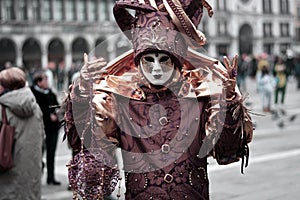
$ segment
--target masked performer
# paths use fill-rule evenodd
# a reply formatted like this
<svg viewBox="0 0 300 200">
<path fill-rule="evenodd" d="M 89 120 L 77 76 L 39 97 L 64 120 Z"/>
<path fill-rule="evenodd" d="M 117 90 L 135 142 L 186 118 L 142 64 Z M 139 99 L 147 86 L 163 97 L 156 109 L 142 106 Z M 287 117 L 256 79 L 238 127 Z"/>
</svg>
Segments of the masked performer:
<svg viewBox="0 0 300 200">
<path fill-rule="evenodd" d="M 236 85 L 237 57 L 231 63 L 225 56 L 224 61 L 225 67 L 217 60 L 205 56 L 192 50 L 205 44 L 205 35 L 196 29 L 200 21 L 205 7 L 212 16 L 212 9 L 205 0 L 122 0 L 115 3 L 114 12 L 117 23 L 126 36 L 132 41 L 134 48 L 107 64 L 103 58 L 91 60 L 85 55 L 80 77 L 70 88 L 70 93 L 66 101 L 65 128 L 68 139 L 74 150 L 79 152 L 69 164 L 69 176 L 72 189 L 87 199 L 101 199 L 109 195 L 116 185 L 119 177 L 115 159 L 115 152 L 117 148 L 121 149 L 123 169 L 125 173 L 126 199 L 156 199 L 163 200 L 172 199 L 177 200 L 188 199 L 192 200 L 209 199 L 207 167 L 207 156 L 213 156 L 219 164 L 228 164 L 241 160 L 242 166 L 247 165 L 248 153 L 248 144 L 252 138 L 252 123 L 248 111 L 243 104 L 243 99 Z M 136 10 L 134 17 L 129 13 L 128 9 Z"/>
</svg>

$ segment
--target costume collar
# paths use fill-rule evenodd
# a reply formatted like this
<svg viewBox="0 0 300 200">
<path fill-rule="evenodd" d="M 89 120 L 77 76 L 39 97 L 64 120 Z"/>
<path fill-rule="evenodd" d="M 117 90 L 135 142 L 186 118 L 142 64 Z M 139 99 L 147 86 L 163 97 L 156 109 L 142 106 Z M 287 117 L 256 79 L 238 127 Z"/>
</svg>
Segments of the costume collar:
<svg viewBox="0 0 300 200">
<path fill-rule="evenodd" d="M 212 71 L 217 68 L 222 70 L 226 70 L 222 64 L 217 60 L 208 57 L 189 48 L 187 52 L 187 55 L 184 61 L 182 69 L 180 72 L 180 76 L 183 80 L 181 89 L 179 91 L 178 96 L 185 97 L 201 97 L 215 95 L 220 95 L 222 92 L 222 81 Z M 141 81 L 137 67 L 134 62 L 134 55 L 133 50 L 129 50 L 109 63 L 107 65 L 104 69 L 107 75 L 99 84 L 94 84 L 94 89 L 115 93 L 126 97 L 138 100 L 142 100 L 146 97 L 141 87 L 141 83 L 149 88 L 148 85 Z M 176 83 L 174 80 L 171 84 Z"/>
</svg>

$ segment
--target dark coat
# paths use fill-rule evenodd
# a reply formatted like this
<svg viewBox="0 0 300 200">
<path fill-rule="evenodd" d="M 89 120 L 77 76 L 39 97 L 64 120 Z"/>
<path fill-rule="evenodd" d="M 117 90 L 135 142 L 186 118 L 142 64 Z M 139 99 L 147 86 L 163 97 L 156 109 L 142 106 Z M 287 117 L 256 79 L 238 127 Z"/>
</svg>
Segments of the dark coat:
<svg viewBox="0 0 300 200">
<path fill-rule="evenodd" d="M 53 93 L 51 89 L 46 90 L 45 92 L 39 91 L 33 86 L 32 85 L 31 89 L 36 99 L 36 100 L 40 107 L 42 111 L 43 115 L 43 120 L 44 122 L 46 135 L 53 132 L 57 132 L 59 129 L 58 121 L 54 122 L 51 121 L 50 115 L 51 113 L 56 114 L 55 111 L 55 107 L 52 106 L 58 106 L 59 104 L 57 100 L 57 97 L 55 93 Z"/>
</svg>

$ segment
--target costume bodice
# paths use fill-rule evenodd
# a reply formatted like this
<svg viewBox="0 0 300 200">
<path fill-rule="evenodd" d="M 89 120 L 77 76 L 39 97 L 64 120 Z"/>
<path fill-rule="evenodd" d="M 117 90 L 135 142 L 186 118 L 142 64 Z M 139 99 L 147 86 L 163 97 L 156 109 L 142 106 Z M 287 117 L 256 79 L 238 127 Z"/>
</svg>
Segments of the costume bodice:
<svg viewBox="0 0 300 200">
<path fill-rule="evenodd" d="M 191 199 L 199 199 L 208 186 L 206 167 L 207 163 L 206 156 L 201 157 L 198 155 L 202 145 L 202 141 L 205 136 L 205 121 L 207 121 L 207 114 L 205 109 L 208 104 L 208 99 L 204 98 L 200 101 L 190 98 L 181 98 L 175 95 L 178 93 L 170 89 L 153 93 L 151 90 L 144 90 L 146 98 L 143 102 L 122 97 L 116 97 L 119 117 L 119 124 L 120 132 L 119 136 L 120 143 L 126 175 L 126 183 L 127 193 L 126 198 L 131 199 L 135 196 L 148 199 L 152 197 L 155 199 L 184 199 L 184 194 L 191 198 L 191 194 L 195 195 Z M 154 193 L 159 196 L 154 197 L 151 190 L 162 190 Z M 178 191 L 180 194 L 178 198 Z"/>
</svg>

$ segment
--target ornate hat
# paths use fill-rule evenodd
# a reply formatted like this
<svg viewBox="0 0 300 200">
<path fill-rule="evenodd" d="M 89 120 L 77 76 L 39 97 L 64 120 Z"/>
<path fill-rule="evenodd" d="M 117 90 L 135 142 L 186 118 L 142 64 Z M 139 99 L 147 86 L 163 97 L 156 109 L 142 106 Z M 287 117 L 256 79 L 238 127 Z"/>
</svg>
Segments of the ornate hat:
<svg viewBox="0 0 300 200">
<path fill-rule="evenodd" d="M 118 0 L 114 7 L 114 15 L 117 23 L 126 36 L 132 41 L 134 52 L 134 59 L 137 66 L 140 57 L 145 53 L 156 52 L 158 50 L 168 54 L 173 57 L 178 59 L 185 56 L 187 51 L 188 46 L 193 47 L 199 47 L 205 44 L 206 39 L 204 34 L 196 28 L 200 22 L 203 14 L 203 7 L 207 8 L 209 17 L 213 15 L 212 7 L 204 0 Z M 136 11 L 135 16 L 131 15 L 129 9 Z"/>
</svg>

